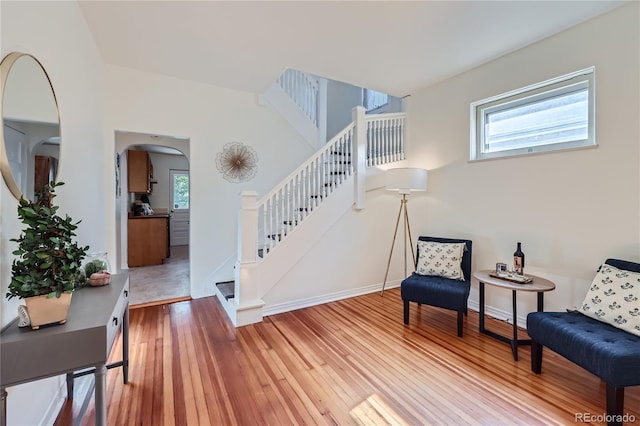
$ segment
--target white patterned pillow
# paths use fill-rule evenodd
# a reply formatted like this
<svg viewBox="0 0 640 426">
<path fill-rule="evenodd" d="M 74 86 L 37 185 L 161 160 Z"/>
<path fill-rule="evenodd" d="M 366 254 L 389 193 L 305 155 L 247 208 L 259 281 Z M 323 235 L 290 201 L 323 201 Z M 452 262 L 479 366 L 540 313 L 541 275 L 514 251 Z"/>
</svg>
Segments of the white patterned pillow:
<svg viewBox="0 0 640 426">
<path fill-rule="evenodd" d="M 581 306 L 577 310 L 578 312 L 636 335 L 640 336 L 640 273 L 617 269 L 611 265 L 603 264 L 596 275 Z"/>
<path fill-rule="evenodd" d="M 466 250 L 466 243 L 441 243 L 429 241 L 418 241 L 418 249 L 419 255 L 416 269 L 416 273 L 420 275 L 434 275 L 459 280 L 465 280 L 461 265 L 464 250 Z"/>
</svg>

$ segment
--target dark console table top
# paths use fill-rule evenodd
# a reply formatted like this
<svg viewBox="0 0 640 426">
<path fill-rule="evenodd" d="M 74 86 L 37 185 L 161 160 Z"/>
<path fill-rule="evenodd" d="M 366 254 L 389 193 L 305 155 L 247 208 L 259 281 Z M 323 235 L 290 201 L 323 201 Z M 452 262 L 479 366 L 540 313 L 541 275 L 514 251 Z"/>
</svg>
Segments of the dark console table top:
<svg viewBox="0 0 640 426">
<path fill-rule="evenodd" d="M 61 374 L 106 363 L 113 341 L 114 334 L 113 329 L 118 320 L 114 316 L 121 314 L 117 310 L 124 309 L 123 303 L 128 305 L 127 295 L 128 291 L 128 274 L 114 274 L 109 285 L 98 287 L 86 287 L 73 293 L 66 323 L 61 325 L 44 326 L 37 330 L 33 330 L 29 327 L 19 328 L 17 319 L 8 325 L 0 335 L 0 387 L 6 387 Z"/>
</svg>

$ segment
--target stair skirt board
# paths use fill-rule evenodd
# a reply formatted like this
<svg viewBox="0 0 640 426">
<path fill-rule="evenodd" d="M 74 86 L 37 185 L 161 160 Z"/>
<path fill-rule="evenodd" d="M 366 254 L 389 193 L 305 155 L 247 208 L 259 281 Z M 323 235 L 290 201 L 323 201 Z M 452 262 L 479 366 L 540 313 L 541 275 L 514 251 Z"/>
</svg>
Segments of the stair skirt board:
<svg viewBox="0 0 640 426">
<path fill-rule="evenodd" d="M 223 281 L 225 282 L 220 282 L 216 283 L 216 286 L 227 301 L 228 300 L 233 299 L 235 296 L 235 281 Z"/>
</svg>

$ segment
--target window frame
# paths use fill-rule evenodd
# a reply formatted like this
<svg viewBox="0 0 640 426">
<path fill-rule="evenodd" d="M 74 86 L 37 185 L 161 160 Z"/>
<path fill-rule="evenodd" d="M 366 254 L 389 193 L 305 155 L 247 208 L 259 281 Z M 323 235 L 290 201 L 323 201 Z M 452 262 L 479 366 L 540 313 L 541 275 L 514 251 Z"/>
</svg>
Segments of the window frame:
<svg viewBox="0 0 640 426">
<path fill-rule="evenodd" d="M 172 211 L 188 211 L 190 208 L 190 177 L 189 170 L 175 169 L 170 169 L 169 173 L 170 175 L 170 196 Z M 189 206 L 185 208 L 186 207 L 175 207 L 175 182 L 176 176 L 181 176 L 186 175 L 189 182 Z"/>
<path fill-rule="evenodd" d="M 470 103 L 470 161 L 474 161 L 532 154 L 562 150 L 597 147 L 595 131 L 595 66 L 587 68 L 568 74 L 478 101 Z M 587 138 L 539 145 L 534 145 L 491 152 L 485 151 L 485 122 L 488 114 L 520 107 L 529 104 L 533 104 L 581 90 L 585 85 L 588 92 L 587 100 L 588 104 L 587 119 Z"/>
</svg>

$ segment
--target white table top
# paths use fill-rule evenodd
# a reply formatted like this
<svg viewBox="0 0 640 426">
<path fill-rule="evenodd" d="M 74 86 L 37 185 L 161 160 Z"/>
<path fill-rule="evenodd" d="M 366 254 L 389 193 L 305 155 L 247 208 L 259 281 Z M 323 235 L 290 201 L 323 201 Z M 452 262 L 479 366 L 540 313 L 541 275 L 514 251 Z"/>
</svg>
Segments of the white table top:
<svg viewBox="0 0 640 426">
<path fill-rule="evenodd" d="M 529 283 L 524 284 L 509 281 L 491 276 L 488 274 L 495 272 L 492 270 L 482 270 L 473 272 L 473 277 L 486 284 L 519 291 L 542 292 L 554 290 L 556 286 L 553 282 L 544 278 L 528 274 L 525 274 L 525 276 L 533 278 L 533 281 Z"/>
</svg>

